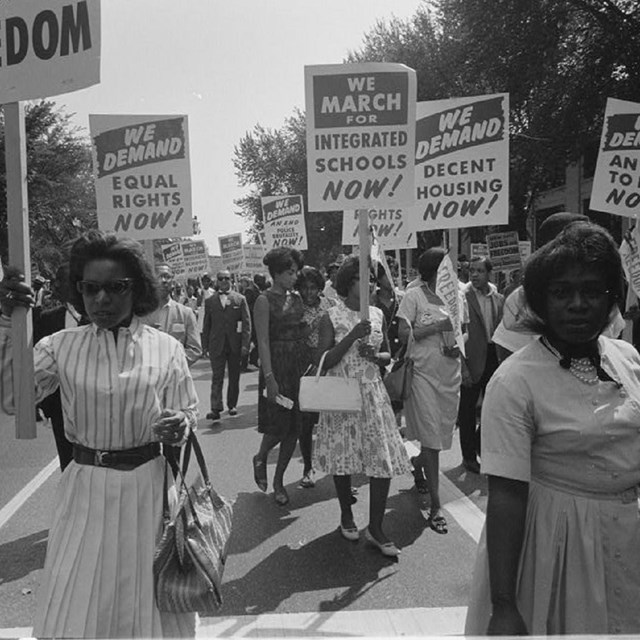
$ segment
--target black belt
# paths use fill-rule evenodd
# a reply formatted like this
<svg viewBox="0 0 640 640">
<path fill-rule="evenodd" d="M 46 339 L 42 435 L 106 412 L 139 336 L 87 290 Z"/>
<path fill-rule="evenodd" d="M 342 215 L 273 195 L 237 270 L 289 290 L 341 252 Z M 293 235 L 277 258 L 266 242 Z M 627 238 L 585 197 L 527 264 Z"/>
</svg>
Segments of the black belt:
<svg viewBox="0 0 640 640">
<path fill-rule="evenodd" d="M 161 452 L 160 443 L 150 443 L 139 447 L 121 450 L 98 450 L 87 448 L 77 444 L 73 444 L 73 459 L 79 464 L 110 468 L 125 471 L 132 470 L 141 465 L 159 456 Z"/>
</svg>

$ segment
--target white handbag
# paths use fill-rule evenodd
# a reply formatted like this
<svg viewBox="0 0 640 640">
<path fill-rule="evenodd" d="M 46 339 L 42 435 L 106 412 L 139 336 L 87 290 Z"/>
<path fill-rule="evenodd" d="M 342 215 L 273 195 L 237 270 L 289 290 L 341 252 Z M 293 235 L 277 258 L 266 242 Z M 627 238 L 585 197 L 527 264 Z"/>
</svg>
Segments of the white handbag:
<svg viewBox="0 0 640 640">
<path fill-rule="evenodd" d="M 360 390 L 360 384 L 357 379 L 347 377 L 341 364 L 343 376 L 321 376 L 322 369 L 327 352 L 322 355 L 316 375 L 303 376 L 300 381 L 299 402 L 300 410 L 307 412 L 318 412 L 323 411 L 357 413 L 362 412 L 362 398 Z"/>
</svg>

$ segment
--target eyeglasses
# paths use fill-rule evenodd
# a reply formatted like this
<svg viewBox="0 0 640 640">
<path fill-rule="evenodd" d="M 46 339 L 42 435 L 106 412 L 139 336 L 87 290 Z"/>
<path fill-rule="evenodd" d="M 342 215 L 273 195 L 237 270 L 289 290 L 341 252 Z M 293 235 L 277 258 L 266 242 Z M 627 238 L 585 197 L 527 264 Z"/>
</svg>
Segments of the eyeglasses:
<svg viewBox="0 0 640 640">
<path fill-rule="evenodd" d="M 557 301 L 562 302 L 567 302 L 573 299 L 576 293 L 579 293 L 580 297 L 590 302 L 598 302 L 610 294 L 610 291 L 599 285 L 586 285 L 582 287 L 575 287 L 567 285 L 555 285 L 547 289 L 548 294 Z"/>
<path fill-rule="evenodd" d="M 230 277 L 217 277 L 217 280 L 220 281 L 227 281 L 231 279 Z"/>
<path fill-rule="evenodd" d="M 78 281 L 76 286 L 79 293 L 88 296 L 95 296 L 103 289 L 108 295 L 122 295 L 130 291 L 133 285 L 134 281 L 132 278 L 124 278 L 110 281 L 100 282 L 85 280 Z"/>
</svg>

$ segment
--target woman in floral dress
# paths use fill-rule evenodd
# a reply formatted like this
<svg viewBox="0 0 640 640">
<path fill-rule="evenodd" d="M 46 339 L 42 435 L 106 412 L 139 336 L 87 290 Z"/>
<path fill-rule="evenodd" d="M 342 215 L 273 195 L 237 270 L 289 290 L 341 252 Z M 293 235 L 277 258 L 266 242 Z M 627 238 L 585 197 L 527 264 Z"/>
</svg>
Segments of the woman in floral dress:
<svg viewBox="0 0 640 640">
<path fill-rule="evenodd" d="M 357 413 L 321 412 L 314 453 L 314 467 L 333 476 L 341 511 L 340 532 L 346 539 L 354 541 L 359 539 L 359 532 L 354 520 L 352 510 L 351 475 L 360 472 L 370 477 L 370 505 L 368 526 L 364 533 L 366 540 L 386 556 L 395 557 L 400 552 L 383 531 L 383 521 L 391 477 L 408 472 L 410 468 L 407 455 L 396 425 L 388 394 L 382 382 L 379 365 L 390 360 L 382 311 L 374 306 L 369 308 L 370 320 L 360 320 L 359 263 L 358 258 L 349 258 L 341 266 L 337 278 L 336 289 L 343 298 L 322 317 L 320 324 L 318 354 L 327 352 L 323 367 L 332 376 L 346 376 L 359 379 L 362 398 L 362 411 Z"/>
</svg>

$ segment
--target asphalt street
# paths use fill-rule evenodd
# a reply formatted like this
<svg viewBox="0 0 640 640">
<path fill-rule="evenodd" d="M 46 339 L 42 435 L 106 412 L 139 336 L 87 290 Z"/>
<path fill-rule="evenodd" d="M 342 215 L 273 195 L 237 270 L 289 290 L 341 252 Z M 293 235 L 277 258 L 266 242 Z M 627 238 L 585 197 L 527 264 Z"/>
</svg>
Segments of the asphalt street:
<svg viewBox="0 0 640 640">
<path fill-rule="evenodd" d="M 339 511 L 331 477 L 316 476 L 315 489 L 298 488 L 303 468 L 297 450 L 285 477 L 291 501 L 285 508 L 275 505 L 271 485 L 265 494 L 254 485 L 251 460 L 261 440 L 257 430 L 257 372 L 242 373 L 239 415 L 233 418 L 224 413 L 220 422 L 212 424 L 204 419 L 208 409 L 210 370 L 207 360 L 195 364 L 193 374 L 201 404 L 199 435 L 214 485 L 221 494 L 235 501 L 233 530 L 223 592 L 224 604 L 216 618 L 201 620 L 201 627 L 219 635 L 241 635 L 250 629 L 249 621 L 276 615 L 278 628 L 286 627 L 285 619 L 307 621 L 311 615 L 310 629 L 316 634 L 318 620 L 340 620 L 345 629 L 362 617 L 363 624 L 382 624 L 366 613 L 384 611 L 405 621 L 408 614 L 422 621 L 416 630 L 460 633 L 486 500 L 486 479 L 462 470 L 457 436 L 452 449 L 441 456 L 443 506 L 450 526 L 448 535 L 438 535 L 426 526 L 425 514 L 428 503 L 417 494 L 410 474 L 392 480 L 386 522 L 387 535 L 403 549 L 398 561 L 387 559 L 362 540 L 354 544 L 343 539 L 338 532 Z M 13 418 L 0 417 L 0 630 L 28 630 L 31 626 L 39 577 L 44 561 L 48 528 L 59 474 L 51 430 L 39 422 L 36 440 L 16 440 Z M 356 523 L 363 529 L 367 523 L 368 487 L 365 477 L 353 479 L 359 491 L 354 509 Z M 273 450 L 269 463 L 269 481 L 273 474 L 277 452 Z M 410 453 L 414 444 L 406 443 Z"/>
</svg>

